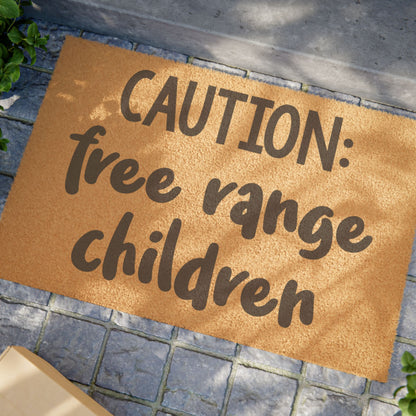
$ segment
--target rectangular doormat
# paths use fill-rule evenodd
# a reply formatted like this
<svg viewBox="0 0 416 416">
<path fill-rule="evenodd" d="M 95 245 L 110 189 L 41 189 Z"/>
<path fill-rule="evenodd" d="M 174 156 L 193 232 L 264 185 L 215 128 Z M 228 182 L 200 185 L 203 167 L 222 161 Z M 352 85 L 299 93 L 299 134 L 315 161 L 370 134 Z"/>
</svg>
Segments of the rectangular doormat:
<svg viewBox="0 0 416 416">
<path fill-rule="evenodd" d="M 415 121 L 283 88 L 75 38 L 68 38 L 63 48 L 0 222 L 1 278 L 306 361 L 386 382 L 398 320 L 416 222 L 416 158 Z"/>
</svg>

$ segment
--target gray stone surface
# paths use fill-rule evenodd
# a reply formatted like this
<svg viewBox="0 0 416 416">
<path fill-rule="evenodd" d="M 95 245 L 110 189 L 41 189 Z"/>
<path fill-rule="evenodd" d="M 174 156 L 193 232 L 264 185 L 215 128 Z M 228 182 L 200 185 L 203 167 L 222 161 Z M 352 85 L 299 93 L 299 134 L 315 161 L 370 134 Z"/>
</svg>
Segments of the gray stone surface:
<svg viewBox="0 0 416 416">
<path fill-rule="evenodd" d="M 232 342 L 195 332 L 180 328 L 178 335 L 178 340 L 210 351 L 221 353 L 227 355 L 233 355 L 235 352 L 236 344 Z"/>
<path fill-rule="evenodd" d="M 358 399 L 332 392 L 331 391 L 311 386 L 312 387 L 306 387 L 302 390 L 299 401 L 298 406 L 297 416 L 361 416 L 362 413 L 362 409 Z"/>
<path fill-rule="evenodd" d="M 0 175 L 0 218 L 3 211 L 4 207 L 6 201 L 11 188 L 13 182 L 13 178 L 4 175 Z"/>
<path fill-rule="evenodd" d="M 306 378 L 313 381 L 326 384 L 330 386 L 341 388 L 347 392 L 361 394 L 365 391 L 366 379 L 339 371 L 327 368 L 321 367 L 317 365 L 311 364 L 307 364 Z"/>
<path fill-rule="evenodd" d="M 35 65 L 46 69 L 53 70 L 54 68 L 66 36 L 70 35 L 76 37 L 80 36 L 80 30 L 68 27 L 63 25 L 51 24 L 41 21 L 36 21 L 40 32 L 42 36 L 49 35 L 49 39 L 47 45 L 47 50 L 46 52 L 41 49 L 37 49 L 37 59 Z M 59 7 L 56 3 L 55 7 Z"/>
<path fill-rule="evenodd" d="M 416 237 L 413 242 L 412 249 L 411 259 L 409 265 L 408 274 L 412 276 L 416 277 Z"/>
<path fill-rule="evenodd" d="M 230 0 L 226 3 L 220 0 L 196 0 L 179 2 L 160 0 L 119 0 L 116 7 L 111 0 L 37 0 L 38 10 L 32 10 L 32 14 L 54 21 L 91 31 L 120 37 L 206 59 L 302 82 L 353 95 L 410 109 L 416 109 L 416 61 L 415 57 L 416 23 L 414 18 L 416 5 L 412 0 L 382 1 L 378 0 L 339 2 L 328 0 L 293 1 L 279 0 L 265 0 L 260 3 L 241 0 Z"/>
<path fill-rule="evenodd" d="M 396 342 L 394 346 L 394 350 L 392 356 L 391 365 L 389 370 L 388 383 L 372 382 L 370 389 L 370 393 L 391 399 L 396 388 L 400 387 L 402 385 L 406 384 L 406 374 L 401 372 L 401 357 L 405 351 L 408 351 L 416 357 L 416 347 L 414 346 Z M 404 393 L 402 390 L 397 397 L 400 398 Z"/>
<path fill-rule="evenodd" d="M 231 363 L 226 361 L 208 356 L 204 354 L 177 348 L 174 354 L 163 398 L 163 404 L 171 408 L 189 413 L 196 416 L 212 416 L 219 415 L 224 399 L 227 381 L 231 370 Z"/>
<path fill-rule="evenodd" d="M 367 108 L 385 112 L 413 119 L 416 119 L 416 108 L 413 108 L 413 111 L 408 111 L 401 108 L 393 107 L 383 104 L 376 102 L 370 101 L 363 99 L 362 99 L 360 103 L 361 106 Z M 404 108 L 408 108 L 405 105 Z"/>
<path fill-rule="evenodd" d="M 401 413 L 398 407 L 385 403 L 381 402 L 377 400 L 370 400 L 368 409 L 367 414 L 367 416 L 401 416 Z"/>
<path fill-rule="evenodd" d="M 93 392 L 92 398 L 100 404 L 114 416 L 150 416 L 152 413 L 152 409 L 139 403 L 136 403 L 131 401 L 123 400 L 112 397 L 97 392 Z"/>
<path fill-rule="evenodd" d="M 266 83 L 279 86 L 284 87 L 290 88 L 296 90 L 300 90 L 301 88 L 301 83 L 299 82 L 291 81 L 276 77 L 265 74 L 263 74 L 255 72 L 250 72 L 249 77 L 249 79 L 255 80 Z"/>
<path fill-rule="evenodd" d="M 133 43 L 129 41 L 114 37 L 110 36 L 105 36 L 90 32 L 85 32 L 82 34 L 82 38 L 89 40 L 98 42 L 110 45 L 110 46 L 114 46 L 130 50 L 133 48 Z"/>
<path fill-rule="evenodd" d="M 9 139 L 8 148 L 7 152 L 0 152 L 0 174 L 4 173 L 15 176 L 28 140 L 32 130 L 32 126 L 19 122 L 8 120 L 9 119 L 0 118 L 3 136 Z"/>
<path fill-rule="evenodd" d="M 309 86 L 307 91 L 308 93 L 320 96 L 326 98 L 334 99 L 339 101 L 343 101 L 351 104 L 358 105 L 360 104 L 360 98 L 350 95 L 333 91 L 328 90 L 323 88 L 313 86 Z"/>
<path fill-rule="evenodd" d="M 14 282 L 0 279 L 0 295 L 10 297 L 15 299 L 27 301 L 37 303 L 43 305 L 47 305 L 51 294 L 48 292 L 41 290 L 18 284 Z"/>
<path fill-rule="evenodd" d="M 0 111 L 0 114 L 5 114 L 17 118 L 34 122 L 36 118 L 50 80 L 51 76 L 50 74 L 32 69 L 21 67 L 21 75 L 19 79 L 12 87 L 10 91 L 1 95 L 0 104 L 4 109 L 4 111 Z"/>
<path fill-rule="evenodd" d="M 282 369 L 293 372 L 298 373 L 300 372 L 302 365 L 301 361 L 268 352 L 250 347 L 246 346 L 242 346 L 240 354 L 240 358 L 248 361 L 260 364 Z"/>
<path fill-rule="evenodd" d="M 115 323 L 121 327 L 128 328 L 134 330 L 138 330 L 150 335 L 154 335 L 162 338 L 169 339 L 171 335 L 173 327 L 169 325 L 144 318 L 137 316 L 118 311 L 114 311 L 112 319 Z"/>
<path fill-rule="evenodd" d="M 416 307 L 416 283 L 414 282 L 407 281 L 402 302 L 402 306 L 398 328 L 396 333 L 400 336 L 416 340 L 416 313 L 415 315 Z"/>
<path fill-rule="evenodd" d="M 60 295 L 57 295 L 53 307 L 55 309 L 57 308 L 69 311 L 82 315 L 104 321 L 108 321 L 110 319 L 112 310 L 104 307 L 81 301 Z"/>
<path fill-rule="evenodd" d="M 20 345 L 32 350 L 35 348 L 42 326 L 44 320 L 46 316 L 46 312 L 42 310 L 20 304 L 6 302 L 6 301 L 0 298 L 0 355 L 8 345 Z"/>
<path fill-rule="evenodd" d="M 102 364 L 97 379 L 97 385 L 136 397 L 151 400 L 155 400 L 158 390 L 164 366 L 169 349 L 169 345 L 154 341 L 150 341 L 144 338 L 134 335 L 119 331 L 113 330 L 110 335 L 105 351 Z"/>
<path fill-rule="evenodd" d="M 297 381 L 256 369 L 239 366 L 236 375 L 230 398 L 227 412 L 227 416 L 256 416 L 260 415 L 277 416 L 290 416 L 297 387 Z"/>
<path fill-rule="evenodd" d="M 52 313 L 49 318 L 39 350 L 39 355 L 50 363 L 62 373 L 66 377 L 71 380 L 86 384 L 90 383 L 104 336 L 105 332 L 105 328 L 101 326 L 58 314 Z"/>
<path fill-rule="evenodd" d="M 246 71 L 238 68 L 235 68 L 210 61 L 209 61 L 196 58 L 191 62 L 195 65 L 200 67 L 223 72 L 230 74 L 242 77 L 245 77 L 247 73 Z"/>
<path fill-rule="evenodd" d="M 177 52 L 170 51 L 163 49 L 154 47 L 149 45 L 139 44 L 136 49 L 137 52 L 139 52 L 160 57 L 178 62 L 186 63 L 188 59 L 188 56 Z"/>
</svg>

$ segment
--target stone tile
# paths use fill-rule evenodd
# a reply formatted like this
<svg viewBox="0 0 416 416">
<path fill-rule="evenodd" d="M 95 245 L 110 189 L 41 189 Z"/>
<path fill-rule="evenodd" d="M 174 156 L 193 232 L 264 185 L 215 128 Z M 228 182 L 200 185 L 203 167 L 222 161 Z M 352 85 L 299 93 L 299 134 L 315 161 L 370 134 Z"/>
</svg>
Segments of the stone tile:
<svg viewBox="0 0 416 416">
<path fill-rule="evenodd" d="M 399 416 L 402 414 L 401 413 L 398 407 L 385 403 L 375 400 L 370 400 L 369 405 L 368 411 L 366 416 Z"/>
<path fill-rule="evenodd" d="M 315 381 L 329 385 L 329 386 L 338 387 L 348 392 L 360 394 L 364 392 L 366 383 L 366 379 L 361 377 L 335 370 L 318 366 L 313 364 L 307 364 L 306 378 L 310 380 Z"/>
<path fill-rule="evenodd" d="M 163 404 L 173 409 L 186 412 L 196 416 L 210 416 L 219 415 L 224 400 L 227 382 L 231 369 L 231 363 L 226 361 L 208 356 L 204 354 L 177 348 L 174 354 L 163 399 Z"/>
<path fill-rule="evenodd" d="M 346 94 L 338 92 L 332 91 L 322 88 L 314 86 L 308 86 L 308 88 L 307 92 L 311 94 L 320 96 L 326 98 L 334 99 L 340 101 L 346 102 L 351 104 L 358 105 L 360 104 L 360 98 Z"/>
<path fill-rule="evenodd" d="M 34 122 L 35 121 L 40 107 L 47 89 L 51 76 L 50 74 L 27 68 L 21 68 L 21 75 L 19 79 L 12 87 L 10 91 L 1 95 L 0 104 L 4 109 L 4 111 L 0 111 L 0 114 L 6 114 L 6 115 Z"/>
<path fill-rule="evenodd" d="M 108 321 L 110 318 L 112 310 L 104 307 L 85 302 L 60 295 L 58 295 L 55 300 L 53 307 L 54 309 L 57 308 L 76 313 L 86 316 L 104 321 Z"/>
<path fill-rule="evenodd" d="M 237 370 L 236 377 L 233 385 L 227 412 L 227 416 L 256 416 L 260 415 L 281 416 L 290 416 L 297 387 L 297 382 L 288 378 L 256 369 L 239 366 Z"/>
<path fill-rule="evenodd" d="M 36 303 L 43 305 L 47 305 L 50 297 L 50 292 L 45 291 L 33 288 L 9 281 L 0 279 L 0 295 L 3 295 L 20 300 L 28 301 Z"/>
<path fill-rule="evenodd" d="M 246 346 L 242 346 L 240 357 L 241 358 L 248 361 L 273 367 L 282 369 L 293 372 L 300 373 L 302 365 L 302 362 L 297 360 L 279 355 L 269 352 L 261 350 Z"/>
<path fill-rule="evenodd" d="M 20 345 L 25 347 L 30 350 L 34 349 L 36 345 L 42 326 L 44 320 L 46 316 L 46 312 L 42 310 L 20 304 L 10 303 L 0 299 L 0 352 L 1 354 L 8 345 Z"/>
<path fill-rule="evenodd" d="M 9 193 L 13 182 L 13 178 L 4 175 L 0 175 L 0 218 L 2 213 Z"/>
<path fill-rule="evenodd" d="M 255 80 L 269 84 L 289 88 L 296 90 L 300 90 L 301 88 L 301 83 L 287 80 L 269 75 L 254 72 L 250 72 L 249 79 Z"/>
<path fill-rule="evenodd" d="M 110 335 L 105 351 L 102 364 L 97 379 L 97 385 L 113 390 L 143 399 L 155 400 L 161 380 L 163 369 L 169 350 L 169 345 L 162 343 L 148 340 L 139 336 L 115 330 L 113 330 Z"/>
<path fill-rule="evenodd" d="M 206 335 L 180 328 L 178 335 L 178 340 L 210 351 L 220 353 L 227 355 L 234 355 L 236 346 L 236 344 L 232 342 L 225 340 Z"/>
<path fill-rule="evenodd" d="M 130 50 L 132 49 L 133 45 L 131 42 L 118 38 L 110 36 L 101 35 L 90 32 L 83 32 L 82 37 L 83 38 L 88 40 L 95 41 L 106 44 L 112 46 L 114 46 Z"/>
<path fill-rule="evenodd" d="M 32 130 L 32 126 L 23 123 L 2 118 L 0 118 L 2 131 L 5 138 L 9 139 L 8 148 L 7 152 L 0 151 L 0 173 L 4 173 L 15 176 L 28 140 Z"/>
<path fill-rule="evenodd" d="M 86 384 L 90 383 L 106 330 L 101 326 L 76 319 L 58 314 L 52 313 L 47 324 L 45 332 L 40 346 L 39 355 L 45 359 L 61 372 L 64 376 L 71 380 Z"/>
<path fill-rule="evenodd" d="M 169 325 L 148 319 L 118 311 L 113 311 L 113 316 L 112 320 L 118 325 L 129 329 L 141 331 L 147 334 L 156 336 L 167 339 L 170 339 L 173 327 Z"/>
<path fill-rule="evenodd" d="M 197 66 L 213 70 L 224 72 L 233 75 L 244 77 L 246 76 L 246 71 L 241 69 L 231 67 L 213 62 L 200 59 L 196 58 L 195 57 L 192 63 Z"/>
<path fill-rule="evenodd" d="M 407 281 L 402 302 L 402 306 L 398 328 L 396 333 L 400 336 L 416 340 L 416 282 Z"/>
<path fill-rule="evenodd" d="M 136 403 L 131 401 L 123 400 L 112 397 L 96 392 L 94 392 L 92 396 L 94 400 L 95 400 L 100 404 L 114 416 L 150 416 L 152 412 L 152 409 L 139 403 Z"/>
<path fill-rule="evenodd" d="M 53 70 L 54 68 L 66 36 L 68 35 L 76 37 L 80 36 L 80 30 L 60 25 L 47 23 L 39 20 L 35 20 L 42 36 L 49 34 L 49 40 L 46 46 L 47 50 L 46 52 L 41 49 L 37 49 L 37 59 L 35 65 L 47 69 Z"/>
<path fill-rule="evenodd" d="M 140 44 L 136 49 L 137 52 L 139 52 L 160 57 L 178 62 L 186 63 L 188 59 L 186 55 L 176 52 L 162 49 L 147 45 Z"/>
<path fill-rule="evenodd" d="M 416 277 L 416 236 L 413 241 L 411 258 L 408 271 L 409 276 L 410 275 Z"/>
<path fill-rule="evenodd" d="M 336 393 L 323 389 L 315 387 L 305 387 L 301 393 L 298 406 L 297 416 L 361 416 L 362 410 L 358 399 L 349 396 Z"/>
<path fill-rule="evenodd" d="M 361 106 L 364 107 L 389 113 L 414 119 L 416 119 L 416 113 L 407 110 L 389 106 L 384 104 L 374 102 L 363 99 L 361 101 Z"/>
<path fill-rule="evenodd" d="M 396 388 L 400 387 L 402 385 L 406 384 L 406 374 L 401 372 L 402 365 L 401 364 L 401 358 L 404 352 L 408 351 L 416 357 L 416 347 L 396 342 L 394 346 L 391 363 L 389 371 L 388 381 L 387 383 L 383 383 L 372 381 L 370 389 L 370 393 L 391 399 Z M 404 394 L 404 390 L 397 395 L 398 399 Z"/>
</svg>

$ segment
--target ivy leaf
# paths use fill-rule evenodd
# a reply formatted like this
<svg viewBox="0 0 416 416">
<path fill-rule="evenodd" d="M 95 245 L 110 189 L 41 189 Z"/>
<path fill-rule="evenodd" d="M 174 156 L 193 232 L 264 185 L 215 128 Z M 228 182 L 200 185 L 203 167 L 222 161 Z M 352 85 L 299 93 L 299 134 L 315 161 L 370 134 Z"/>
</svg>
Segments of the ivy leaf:
<svg viewBox="0 0 416 416">
<path fill-rule="evenodd" d="M 24 39 L 24 35 L 18 30 L 16 26 L 13 26 L 9 33 L 7 35 L 11 42 L 18 44 Z"/>
<path fill-rule="evenodd" d="M 37 24 L 33 22 L 33 23 L 30 24 L 27 31 L 27 36 L 31 38 L 31 39 L 35 39 L 36 37 L 40 36 L 38 29 Z"/>
<path fill-rule="evenodd" d="M 0 57 L 4 59 L 6 59 L 8 56 L 9 55 L 7 49 L 4 44 L 0 43 Z"/>
<path fill-rule="evenodd" d="M 409 405 L 408 410 L 407 410 L 410 416 L 416 416 L 416 400 L 412 400 Z"/>
<path fill-rule="evenodd" d="M 402 366 L 403 364 L 402 371 L 408 373 L 416 372 L 416 360 L 413 356 L 412 354 L 407 351 L 405 351 L 402 356 L 401 360 Z"/>
<path fill-rule="evenodd" d="M 13 65 L 7 64 L 5 74 L 7 74 L 12 83 L 16 82 L 20 77 L 20 69 L 18 65 L 12 64 Z"/>
<path fill-rule="evenodd" d="M 9 143 L 9 140 L 5 138 L 0 138 L 0 150 L 3 151 L 7 151 L 7 143 Z"/>
<path fill-rule="evenodd" d="M 14 19 L 18 17 L 19 17 L 20 12 L 18 6 L 14 0 L 1 0 L 0 5 L 0 16 L 10 19 Z"/>
<path fill-rule="evenodd" d="M 34 64 L 36 61 L 36 51 L 34 47 L 35 46 L 30 45 L 26 45 L 25 48 L 26 51 L 28 52 L 31 59 L 31 65 L 35 65 Z"/>
<path fill-rule="evenodd" d="M 15 48 L 13 52 L 13 56 L 12 57 L 9 61 L 9 63 L 17 64 L 18 65 L 22 63 L 24 59 L 24 55 L 22 51 L 18 48 Z"/>
<path fill-rule="evenodd" d="M 3 77 L 0 82 L 0 93 L 3 92 L 7 92 L 10 90 L 11 86 L 11 82 L 10 78 L 6 75 L 3 75 Z"/>
</svg>

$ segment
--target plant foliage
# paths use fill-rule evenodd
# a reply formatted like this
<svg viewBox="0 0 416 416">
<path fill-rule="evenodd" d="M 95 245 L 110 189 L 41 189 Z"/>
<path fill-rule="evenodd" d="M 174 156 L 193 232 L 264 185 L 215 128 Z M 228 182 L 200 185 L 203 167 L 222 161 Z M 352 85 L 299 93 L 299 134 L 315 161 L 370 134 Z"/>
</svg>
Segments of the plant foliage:
<svg viewBox="0 0 416 416">
<path fill-rule="evenodd" d="M 0 95 L 4 92 L 8 92 L 12 86 L 20 77 L 20 65 L 29 61 L 32 66 L 36 61 L 36 48 L 41 48 L 46 50 L 46 46 L 49 36 L 42 37 L 39 32 L 37 25 L 32 21 L 23 17 L 23 7 L 32 5 L 31 0 L 27 1 L 13 0 L 0 0 Z M 4 138 L 0 128 L 0 150 L 5 151 L 7 148 L 8 139 Z M 0 105 L 2 111 L 3 109 Z"/>
<path fill-rule="evenodd" d="M 402 389 L 407 387 L 407 395 L 398 401 L 399 407 L 402 412 L 402 416 L 416 416 L 416 360 L 411 353 L 405 351 L 401 359 L 402 367 L 402 371 L 410 374 L 406 376 L 407 381 L 407 385 L 404 385 L 395 390 L 394 397 L 396 397 L 397 393 Z"/>
</svg>

